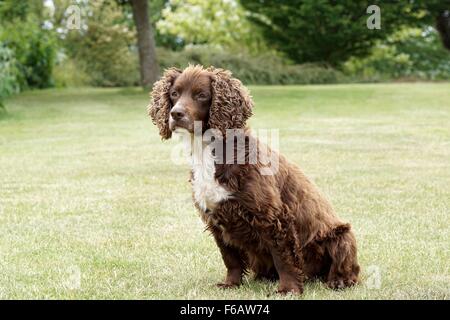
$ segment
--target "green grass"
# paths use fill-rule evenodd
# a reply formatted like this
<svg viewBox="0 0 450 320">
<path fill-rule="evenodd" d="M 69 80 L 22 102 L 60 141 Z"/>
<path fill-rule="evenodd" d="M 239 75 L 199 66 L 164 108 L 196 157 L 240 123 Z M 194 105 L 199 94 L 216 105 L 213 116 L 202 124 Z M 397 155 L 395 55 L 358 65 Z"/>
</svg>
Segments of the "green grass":
<svg viewBox="0 0 450 320">
<path fill-rule="evenodd" d="M 187 166 L 175 167 L 170 160 L 170 153 L 176 141 L 161 142 L 154 127 L 146 116 L 147 94 L 135 89 L 69 89 L 27 92 L 6 101 L 8 115 L 0 118 L 0 298 L 58 298 L 207 299 L 225 299 L 284 298 L 274 294 L 276 283 L 255 282 L 250 276 L 239 289 L 223 291 L 213 285 L 224 277 L 225 269 L 212 237 L 203 231 L 203 226 L 192 205 Z M 280 128 L 280 150 L 292 161 L 300 165 L 330 199 L 341 217 L 352 223 L 357 237 L 363 284 L 345 291 L 331 291 L 319 282 L 307 283 L 303 296 L 285 297 L 289 299 L 450 299 L 450 222 L 450 84 L 418 84 L 345 85 L 294 87 L 251 87 L 257 108 L 251 122 L 252 128 Z M 374 268 L 380 272 L 381 287 L 368 286 L 375 279 Z"/>
</svg>

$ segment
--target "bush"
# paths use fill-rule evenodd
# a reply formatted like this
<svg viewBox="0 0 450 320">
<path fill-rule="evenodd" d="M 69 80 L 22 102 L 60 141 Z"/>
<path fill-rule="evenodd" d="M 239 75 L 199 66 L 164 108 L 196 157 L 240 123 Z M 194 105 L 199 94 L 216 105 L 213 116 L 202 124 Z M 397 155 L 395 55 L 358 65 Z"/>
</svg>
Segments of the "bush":
<svg viewBox="0 0 450 320">
<path fill-rule="evenodd" d="M 364 59 L 352 58 L 344 64 L 344 71 L 349 75 L 357 79 L 365 81 L 381 81 L 401 79 L 416 80 L 450 80 L 450 60 L 449 53 L 443 47 L 438 37 L 438 33 L 431 29 L 422 30 L 418 29 L 406 29 L 398 32 L 389 38 L 386 42 L 380 43 L 372 49 L 371 55 Z"/>
<path fill-rule="evenodd" d="M 326 66 L 312 64 L 300 65 L 287 64 L 283 59 L 274 54 L 266 54 L 255 56 L 244 53 L 237 53 L 227 52 L 218 47 L 204 46 L 189 46 L 180 51 L 169 51 L 162 48 L 158 48 L 157 52 L 161 70 L 173 66 L 183 68 L 190 64 L 200 64 L 206 66 L 213 66 L 228 69 L 233 72 L 234 76 L 247 84 L 316 84 L 335 83 L 345 80 L 341 72 Z"/>
<path fill-rule="evenodd" d="M 90 85 L 107 87 L 116 86 L 131 86 L 139 84 L 139 73 L 137 49 L 133 46 L 136 40 L 134 31 L 121 21 L 124 15 L 116 2 L 98 1 L 91 4 L 92 14 L 87 21 L 87 28 L 78 32 L 70 32 L 66 41 L 67 50 L 70 56 L 89 78 L 88 81 Z"/>
<path fill-rule="evenodd" d="M 84 72 L 82 66 L 74 60 L 62 54 L 60 54 L 55 65 L 53 69 L 53 75 L 55 87 L 80 87 L 89 85 L 91 81 L 89 75 Z"/>
<path fill-rule="evenodd" d="M 17 80 L 17 75 L 16 62 L 12 50 L 0 43 L 0 113 L 4 113 L 5 111 L 3 104 L 3 99 L 17 91 L 19 87 Z"/>
<path fill-rule="evenodd" d="M 17 68 L 19 72 L 18 79 L 21 89 L 30 88 L 44 88 L 53 86 L 52 71 L 56 49 L 56 42 L 51 32 L 38 27 L 39 23 L 30 17 L 28 20 L 10 24 L 5 27 L 0 34 L 0 41 L 3 41 L 14 53 Z"/>
</svg>

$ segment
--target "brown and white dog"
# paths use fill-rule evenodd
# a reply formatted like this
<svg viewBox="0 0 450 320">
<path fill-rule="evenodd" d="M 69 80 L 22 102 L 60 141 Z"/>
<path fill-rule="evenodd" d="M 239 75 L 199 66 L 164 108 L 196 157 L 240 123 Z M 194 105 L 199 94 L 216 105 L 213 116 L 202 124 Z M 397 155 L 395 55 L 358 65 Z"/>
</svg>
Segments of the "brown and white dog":
<svg viewBox="0 0 450 320">
<path fill-rule="evenodd" d="M 244 163 L 224 161 L 222 157 L 228 152 L 218 153 L 208 148 L 211 144 L 202 142 L 205 152 L 192 152 L 193 163 L 191 175 L 194 203 L 207 227 L 213 235 L 222 255 L 227 270 L 226 279 L 217 285 L 224 288 L 239 286 L 243 273 L 252 270 L 257 279 L 279 279 L 278 293 L 303 293 L 303 280 L 317 278 L 327 282 L 329 287 L 339 289 L 358 283 L 359 267 L 357 261 L 357 251 L 355 239 L 348 223 L 343 223 L 337 216 L 329 203 L 299 168 L 274 151 L 269 151 L 278 157 L 277 171 L 272 174 L 262 174 L 264 164 L 260 161 L 250 162 L 250 153 L 256 149 L 257 156 L 263 154 L 257 146 L 263 145 L 250 132 L 245 123 L 252 114 L 253 102 L 246 88 L 226 70 L 196 66 L 190 66 L 183 70 L 173 68 L 166 70 L 162 78 L 154 84 L 151 103 L 148 110 L 154 124 L 158 126 L 162 139 L 169 139 L 174 131 L 182 130 L 195 137 L 194 123 L 201 123 L 200 135 L 211 129 L 222 134 L 225 139 L 215 141 L 215 145 L 227 142 L 228 129 L 241 129 L 245 134 Z M 238 148 L 234 147 L 231 159 L 236 160 Z"/>
</svg>

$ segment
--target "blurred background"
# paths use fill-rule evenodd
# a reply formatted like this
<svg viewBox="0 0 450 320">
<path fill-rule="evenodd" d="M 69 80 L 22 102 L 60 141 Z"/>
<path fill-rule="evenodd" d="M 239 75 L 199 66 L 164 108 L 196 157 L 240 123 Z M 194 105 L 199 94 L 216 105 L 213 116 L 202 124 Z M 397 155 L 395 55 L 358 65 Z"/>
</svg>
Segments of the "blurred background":
<svg viewBox="0 0 450 320">
<path fill-rule="evenodd" d="M 23 90 L 56 87 L 94 86 L 98 87 L 151 86 L 165 68 L 173 66 L 183 67 L 190 63 L 216 66 L 229 69 L 246 84 L 309 84 L 396 81 L 438 81 L 450 79 L 450 55 L 443 45 L 449 46 L 449 0 L 376 1 L 290 0 L 279 1 L 267 0 L 38 0 L 31 1 L 0 0 L 0 99 Z M 379 28 L 370 29 L 367 25 L 372 12 L 367 9 L 372 4 L 379 6 Z"/>
</svg>

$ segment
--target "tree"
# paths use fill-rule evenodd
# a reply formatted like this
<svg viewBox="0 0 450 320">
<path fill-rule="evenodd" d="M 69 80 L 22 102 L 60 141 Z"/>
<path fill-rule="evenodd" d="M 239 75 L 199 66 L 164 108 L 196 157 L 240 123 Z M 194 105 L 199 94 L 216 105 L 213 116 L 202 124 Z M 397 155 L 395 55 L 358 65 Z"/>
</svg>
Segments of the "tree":
<svg viewBox="0 0 450 320">
<path fill-rule="evenodd" d="M 42 2 L 19 2 L 12 0 L 0 0 L 0 45 L 10 50 L 14 58 L 14 69 L 17 70 L 16 81 L 18 82 L 20 89 L 29 88 L 44 88 L 53 86 L 52 72 L 57 49 L 54 32 L 44 24 L 48 18 L 44 12 Z"/>
<path fill-rule="evenodd" d="M 70 55 L 74 59 L 76 64 L 83 65 L 91 84 L 103 86 L 126 86 L 140 83 L 145 88 L 150 87 L 158 78 L 158 67 L 155 50 L 155 43 L 152 31 L 153 27 L 149 20 L 156 17 L 164 4 L 164 0 L 114 0 L 79 1 L 77 5 L 81 10 L 81 28 L 77 30 L 67 30 L 65 9 L 74 1 L 66 0 L 53 0 L 56 8 L 55 20 L 64 38 L 62 42 Z M 134 81 L 139 68 L 140 80 Z M 151 9 L 152 17 L 148 17 Z"/>
<path fill-rule="evenodd" d="M 247 20 L 246 13 L 237 0 L 171 0 L 167 6 L 161 11 L 161 18 L 156 24 L 158 32 L 162 35 L 170 35 L 176 37 L 181 44 L 200 44 L 217 45 L 231 49 L 241 50 L 244 48 L 250 51 L 256 51 L 260 50 L 263 44 L 263 40 L 259 34 L 254 29 L 253 25 Z"/>
<path fill-rule="evenodd" d="M 439 32 L 441 36 L 442 41 L 445 47 L 450 50 L 450 10 L 445 10 L 447 11 L 444 11 L 438 16 L 437 21 L 436 27 Z"/>
<path fill-rule="evenodd" d="M 115 2 L 104 0 L 97 0 L 89 3 L 81 8 L 87 18 L 81 20 L 80 29 L 70 30 L 65 30 L 61 34 L 65 36 L 61 41 L 65 48 L 64 52 L 75 61 L 76 66 L 88 76 L 88 83 L 95 86 L 130 86 L 139 84 L 138 65 L 138 59 L 136 51 L 136 33 L 133 27 L 133 23 L 127 21 L 121 7 Z M 66 22 L 64 20 L 57 24 L 67 28 Z"/>
<path fill-rule="evenodd" d="M 147 0 L 130 0 L 132 8 L 134 22 L 135 22 L 137 33 L 137 40 L 138 46 L 140 67 L 141 85 L 145 88 L 149 88 L 158 78 L 159 70 L 156 57 L 155 42 L 154 40 L 152 27 L 149 19 L 148 4 Z"/>
<path fill-rule="evenodd" d="M 339 65 L 350 57 L 361 57 L 366 56 L 376 41 L 385 39 L 393 32 L 406 25 L 417 26 L 423 23 L 433 24 L 438 14 L 444 10 L 447 5 L 441 0 L 421 0 L 404 2 L 400 1 L 374 1 L 381 9 L 381 29 L 368 29 L 366 24 L 369 16 L 366 12 L 368 6 L 367 1 L 343 0 L 339 1 L 331 0 L 286 0 L 281 2 L 277 0 L 241 0 L 242 5 L 251 13 L 250 18 L 261 30 L 267 42 L 272 44 L 289 58 L 297 63 L 314 62 L 325 62 L 335 66 Z"/>
<path fill-rule="evenodd" d="M 4 112 L 3 99 L 7 97 L 17 91 L 18 91 L 17 71 L 13 51 L 9 49 L 5 46 L 0 43 L 0 117 Z"/>
</svg>

